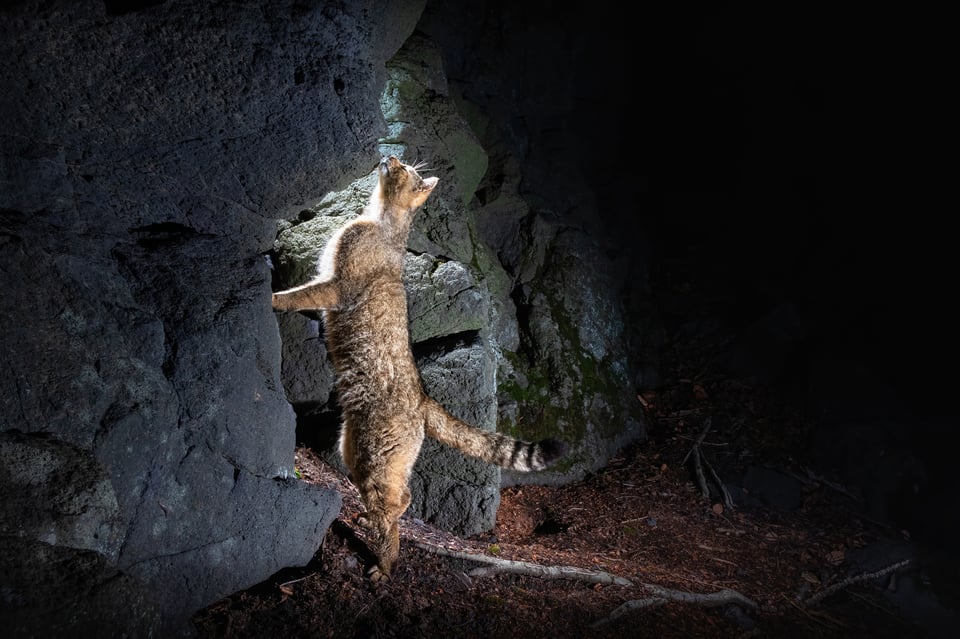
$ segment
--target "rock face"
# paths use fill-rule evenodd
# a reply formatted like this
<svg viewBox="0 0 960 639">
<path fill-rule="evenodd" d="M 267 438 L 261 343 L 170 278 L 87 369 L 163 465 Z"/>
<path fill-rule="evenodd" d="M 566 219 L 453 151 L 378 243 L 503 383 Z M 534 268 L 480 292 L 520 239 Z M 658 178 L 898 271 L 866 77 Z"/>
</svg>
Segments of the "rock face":
<svg viewBox="0 0 960 639">
<path fill-rule="evenodd" d="M 281 386 L 281 342 L 270 303 L 270 270 L 264 255 L 273 245 L 277 218 L 289 217 L 373 164 L 384 127 L 377 102 L 386 78 L 384 66 L 413 29 L 423 6 L 385 9 L 373 1 L 336 8 L 278 1 L 267 6 L 92 2 L 22 2 L 0 11 L 0 111 L 4 125 L 0 180 L 0 276 L 3 286 L 0 326 L 0 454 L 3 458 L 2 617 L 37 617 L 58 628 L 67 622 L 49 617 L 63 589 L 42 590 L 32 575 L 44 574 L 75 585 L 70 605 L 102 619 L 105 634 L 177 634 L 192 611 L 288 566 L 307 563 L 339 507 L 339 495 L 311 488 L 293 478 L 295 418 Z M 106 610 L 130 610 L 134 598 L 145 614 L 136 624 Z M 98 585 L 106 583 L 141 583 L 140 593 Z"/>
<path fill-rule="evenodd" d="M 339 5 L 281 0 L 253 5 L 90 1 L 22 2 L 0 11 L 0 114 L 5 125 L 0 163 L 0 312 L 0 489 L 4 494 L 0 541 L 0 617 L 23 635 L 77 625 L 107 635 L 188 634 L 187 617 L 198 608 L 311 558 L 340 506 L 340 497 L 294 479 L 294 439 L 316 422 L 335 436 L 336 408 L 332 373 L 316 316 L 272 313 L 269 290 L 309 279 L 325 238 L 363 207 L 372 187 L 371 167 L 382 153 L 427 161 L 440 189 L 416 218 L 405 273 L 414 349 L 428 391 L 457 415 L 483 428 L 505 430 L 523 438 L 561 437 L 573 448 L 565 466 L 537 475 L 512 477 L 429 442 L 413 477 L 411 514 L 465 535 L 491 529 L 503 481 L 566 482 L 602 465 L 612 450 L 643 435 L 643 421 L 634 404 L 616 271 L 578 221 L 591 216 L 590 205 L 575 177 L 561 170 L 570 198 L 521 191 L 530 162 L 504 125 L 505 110 L 464 99 L 462 83 L 448 81 L 451 51 L 442 21 L 427 21 L 430 38 L 415 29 L 425 3 L 350 2 Z M 554 123 L 530 120 L 541 136 Z"/>
</svg>

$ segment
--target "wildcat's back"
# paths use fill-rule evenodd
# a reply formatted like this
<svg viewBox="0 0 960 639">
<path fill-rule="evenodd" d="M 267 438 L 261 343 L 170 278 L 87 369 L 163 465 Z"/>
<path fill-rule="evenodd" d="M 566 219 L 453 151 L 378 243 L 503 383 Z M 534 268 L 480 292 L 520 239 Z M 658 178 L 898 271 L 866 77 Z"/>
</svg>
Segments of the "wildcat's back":
<svg viewBox="0 0 960 639">
<path fill-rule="evenodd" d="M 564 453 L 562 444 L 552 439 L 537 443 L 523 442 L 502 434 L 486 432 L 456 419 L 425 393 L 410 349 L 406 299 L 401 277 L 407 239 L 414 214 L 432 192 L 438 178 L 423 179 L 414 168 L 392 157 L 380 161 L 378 185 L 363 215 L 347 225 L 329 241 L 323 253 L 320 278 L 305 285 L 274 294 L 272 303 L 277 310 L 323 310 L 328 349 L 336 371 L 337 398 L 344 414 L 339 444 L 341 453 L 367 510 L 357 521 L 368 530 L 369 544 L 378 561 L 368 572 L 373 580 L 387 579 L 399 549 L 398 519 L 410 504 L 409 477 L 426 434 L 469 455 L 503 467 L 524 471 L 542 469 Z"/>
</svg>

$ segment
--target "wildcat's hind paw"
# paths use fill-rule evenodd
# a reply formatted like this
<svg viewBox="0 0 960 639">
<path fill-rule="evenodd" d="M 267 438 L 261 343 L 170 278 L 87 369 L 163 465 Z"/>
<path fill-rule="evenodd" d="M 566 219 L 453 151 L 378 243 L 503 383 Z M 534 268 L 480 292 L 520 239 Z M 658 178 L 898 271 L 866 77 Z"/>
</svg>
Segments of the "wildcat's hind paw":
<svg viewBox="0 0 960 639">
<path fill-rule="evenodd" d="M 379 565 L 374 565 L 367 570 L 367 575 L 371 582 L 379 584 L 390 580 L 389 574 L 383 571 Z"/>
</svg>

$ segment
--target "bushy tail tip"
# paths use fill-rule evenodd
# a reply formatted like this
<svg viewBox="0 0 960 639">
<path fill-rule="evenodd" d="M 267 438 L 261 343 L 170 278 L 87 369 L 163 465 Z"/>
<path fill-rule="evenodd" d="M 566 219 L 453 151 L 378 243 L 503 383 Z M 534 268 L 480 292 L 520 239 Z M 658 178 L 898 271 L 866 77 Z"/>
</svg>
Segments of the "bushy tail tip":
<svg viewBox="0 0 960 639">
<path fill-rule="evenodd" d="M 538 446 L 541 454 L 544 466 L 552 465 L 556 461 L 566 455 L 567 451 L 567 446 L 565 442 L 551 438 L 547 438 L 538 442 Z"/>
</svg>

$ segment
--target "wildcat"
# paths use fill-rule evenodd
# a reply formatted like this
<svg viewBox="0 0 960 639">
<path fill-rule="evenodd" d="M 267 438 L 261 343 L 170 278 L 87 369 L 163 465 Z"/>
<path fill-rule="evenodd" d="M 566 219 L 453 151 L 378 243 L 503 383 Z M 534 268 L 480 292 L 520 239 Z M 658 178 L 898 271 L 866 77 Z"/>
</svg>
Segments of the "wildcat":
<svg viewBox="0 0 960 639">
<path fill-rule="evenodd" d="M 272 294 L 273 308 L 282 311 L 322 310 L 329 355 L 335 367 L 337 394 L 343 417 L 338 447 L 366 510 L 356 521 L 368 531 L 368 544 L 377 561 L 366 573 L 375 582 L 387 580 L 399 553 L 398 521 L 411 502 L 408 481 L 425 435 L 491 464 L 518 471 L 542 470 L 565 454 L 565 444 L 552 438 L 533 443 L 476 428 L 452 416 L 425 392 L 411 352 L 405 291 L 401 279 L 406 246 L 413 216 L 434 190 L 438 177 L 421 178 L 416 168 L 392 156 L 382 159 L 377 168 L 379 181 L 362 215 L 342 227 L 327 243 L 321 257 L 318 277 L 312 282 Z"/>
</svg>

